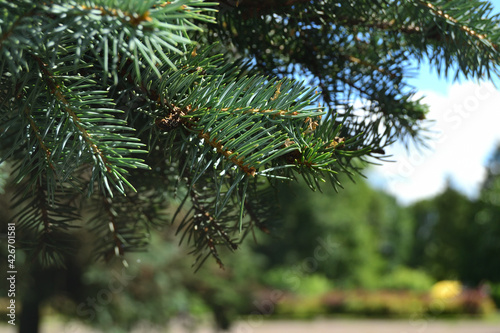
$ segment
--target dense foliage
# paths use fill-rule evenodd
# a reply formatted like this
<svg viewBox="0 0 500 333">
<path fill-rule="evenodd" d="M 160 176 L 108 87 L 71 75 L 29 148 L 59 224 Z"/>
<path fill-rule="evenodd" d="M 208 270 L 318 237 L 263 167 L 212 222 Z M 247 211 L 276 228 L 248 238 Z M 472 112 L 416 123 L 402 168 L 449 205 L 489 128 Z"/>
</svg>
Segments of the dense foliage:
<svg viewBox="0 0 500 333">
<path fill-rule="evenodd" d="M 362 181 L 338 193 L 326 190 L 324 194 L 310 192 L 304 183 L 288 188 L 275 197 L 281 204 L 277 214 L 283 216 L 282 224 L 276 226 L 285 236 L 272 229 L 270 235 L 261 235 L 256 242 L 246 242 L 235 256 L 226 256 L 226 269 L 221 270 L 215 262 L 207 262 L 196 274 L 192 274 L 191 261 L 186 259 L 186 247 L 176 245 L 175 224 L 153 235 L 148 252 L 129 255 L 130 267 L 126 270 L 118 261 L 111 265 L 93 261 L 87 256 L 92 247 L 92 234 L 80 234 L 76 240 L 81 246 L 80 251 L 66 261 L 66 269 L 32 267 L 29 275 L 25 265 L 29 258 L 19 250 L 17 260 L 21 267 L 19 289 L 24 301 L 22 307 L 35 311 L 28 300 L 42 304 L 45 313 L 57 313 L 109 331 L 128 332 L 135 326 L 145 322 L 163 326 L 167 320 L 176 319 L 189 326 L 203 325 L 213 322 L 220 328 L 226 328 L 235 320 L 262 313 L 266 317 L 309 318 L 324 314 L 343 314 L 365 316 L 412 318 L 437 318 L 442 316 L 487 315 L 494 311 L 490 295 L 500 304 L 500 278 L 498 274 L 498 224 L 499 214 L 497 201 L 484 201 L 488 197 L 495 200 L 500 191 L 490 186 L 499 180 L 495 160 L 489 166 L 490 173 L 478 199 L 472 200 L 450 188 L 433 198 L 405 207 L 398 205 L 395 199 L 374 189 Z M 459 297 L 444 301 L 428 298 L 435 281 L 457 279 L 467 288 Z M 450 212 L 468 212 L 461 218 L 450 219 Z M 481 292 L 480 286 L 487 287 L 488 293 Z M 454 239 L 467 240 L 462 244 Z"/>
</svg>

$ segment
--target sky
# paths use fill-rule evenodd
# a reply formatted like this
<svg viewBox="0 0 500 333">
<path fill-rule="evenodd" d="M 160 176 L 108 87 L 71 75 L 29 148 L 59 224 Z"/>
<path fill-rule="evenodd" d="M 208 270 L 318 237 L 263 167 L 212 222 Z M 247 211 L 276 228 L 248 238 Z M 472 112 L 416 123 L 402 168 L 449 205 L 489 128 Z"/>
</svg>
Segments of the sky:
<svg viewBox="0 0 500 333">
<path fill-rule="evenodd" d="M 475 198 L 486 175 L 485 167 L 489 158 L 500 142 L 500 91 L 492 83 L 467 81 L 453 83 L 439 76 L 426 65 L 419 69 L 418 76 L 408 81 L 419 90 L 419 95 L 424 97 L 423 102 L 431 108 L 426 118 L 431 121 L 428 126 L 430 139 L 426 141 L 430 149 L 406 149 L 399 143 L 385 151 L 393 156 L 389 159 L 395 162 L 385 162 L 380 166 L 374 166 L 367 175 L 370 182 L 377 188 L 393 194 L 401 204 L 409 204 L 438 194 L 445 189 L 447 183 L 471 198 Z M 500 13 L 500 0 L 491 1 Z M 494 82 L 500 89 L 500 78 Z"/>
<path fill-rule="evenodd" d="M 415 147 L 405 148 L 400 144 L 390 148 L 385 151 L 393 156 L 389 158 L 395 162 L 386 162 L 382 165 L 373 167 L 368 176 L 370 182 L 378 188 L 383 189 L 397 197 L 402 204 L 410 204 L 418 200 L 434 196 L 442 191 L 448 182 L 456 189 L 472 198 L 476 196 L 486 174 L 485 167 L 489 158 L 500 142 L 500 90 L 496 89 L 492 83 L 484 83 L 464 82 L 455 84 L 449 84 L 445 92 L 438 92 L 441 88 L 434 90 L 421 90 L 421 94 L 425 96 L 424 101 L 431 109 L 426 118 L 431 122 L 428 127 L 428 148 L 415 149 Z"/>
</svg>

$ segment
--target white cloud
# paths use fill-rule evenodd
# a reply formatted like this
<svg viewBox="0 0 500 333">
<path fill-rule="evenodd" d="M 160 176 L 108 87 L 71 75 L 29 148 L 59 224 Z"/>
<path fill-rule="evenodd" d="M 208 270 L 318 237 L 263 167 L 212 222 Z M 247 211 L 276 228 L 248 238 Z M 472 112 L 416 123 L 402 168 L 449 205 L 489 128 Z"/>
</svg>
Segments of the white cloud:
<svg viewBox="0 0 500 333">
<path fill-rule="evenodd" d="M 490 83 L 484 83 L 478 84 L 470 82 L 465 83 L 451 85 L 446 96 L 441 95 L 431 92 L 424 92 L 424 102 L 430 106 L 430 111 L 427 118 L 434 121 L 429 127 L 430 131 L 429 149 L 418 151 L 414 149 L 407 151 L 401 146 L 395 146 L 388 151 L 396 162 L 374 167 L 374 169 L 369 175 L 372 183 L 385 189 L 392 194 L 398 197 L 402 203 L 408 203 L 437 194 L 445 188 L 447 178 L 458 189 L 470 196 L 475 196 L 485 176 L 485 165 L 488 156 L 495 148 L 500 139 L 500 92 Z"/>
</svg>

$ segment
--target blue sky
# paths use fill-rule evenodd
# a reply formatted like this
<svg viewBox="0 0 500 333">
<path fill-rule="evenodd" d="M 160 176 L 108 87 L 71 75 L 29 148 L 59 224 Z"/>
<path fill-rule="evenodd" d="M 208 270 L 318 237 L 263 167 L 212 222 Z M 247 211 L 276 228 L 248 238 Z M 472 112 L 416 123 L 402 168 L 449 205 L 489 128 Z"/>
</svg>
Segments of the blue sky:
<svg viewBox="0 0 500 333">
<path fill-rule="evenodd" d="M 396 145 L 388 150 L 395 162 L 373 167 L 372 171 L 368 174 L 370 182 L 377 187 L 394 195 L 405 205 L 437 194 L 443 190 L 448 182 L 456 189 L 473 198 L 477 195 L 486 173 L 485 165 L 492 153 L 500 142 L 500 91 L 492 83 L 467 81 L 453 82 L 438 76 L 435 70 L 424 64 L 419 68 L 418 75 L 408 82 L 415 86 L 430 108 L 428 119 L 432 121 L 429 127 L 431 139 L 427 141 L 431 149 L 418 150 L 414 149 L 407 150 L 400 145 Z M 495 0 L 491 2 L 500 13 L 500 0 Z M 500 79 L 495 79 L 495 85 L 500 88 Z"/>
</svg>

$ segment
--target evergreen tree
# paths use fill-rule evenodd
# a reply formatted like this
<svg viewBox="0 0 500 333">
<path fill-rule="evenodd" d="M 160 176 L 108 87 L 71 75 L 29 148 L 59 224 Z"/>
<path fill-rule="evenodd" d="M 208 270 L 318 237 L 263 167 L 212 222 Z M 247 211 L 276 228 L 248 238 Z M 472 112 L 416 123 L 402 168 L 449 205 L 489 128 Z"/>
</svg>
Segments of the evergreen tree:
<svg viewBox="0 0 500 333">
<path fill-rule="evenodd" d="M 468 261 L 463 272 L 464 279 L 469 282 L 476 285 L 487 281 L 498 284 L 495 296 L 497 304 L 500 299 L 500 268 L 500 264 L 497 259 L 500 255 L 500 226 L 499 222 L 500 218 L 500 145 L 495 151 L 489 161 L 487 167 L 487 175 L 481 189 L 479 198 L 475 203 L 475 213 L 470 222 L 474 224 L 471 228 L 469 238 L 475 241 L 468 241 L 469 246 Z"/>
<path fill-rule="evenodd" d="M 431 199 L 416 203 L 412 208 L 416 221 L 415 236 L 415 245 L 412 262 L 414 266 L 424 268 L 437 279 L 465 279 L 467 272 L 472 266 L 477 265 L 477 260 L 471 259 L 480 240 L 471 226 L 475 210 L 472 202 L 462 194 L 448 186 L 444 192 Z"/>
<path fill-rule="evenodd" d="M 498 20 L 489 2 L 476 0 L 399 1 L 379 0 L 222 0 L 211 3 L 200 0 L 148 1 L 78 0 L 70 1 L 0 0 L 0 157 L 12 165 L 12 176 L 18 188 L 14 201 L 19 242 L 24 240 L 40 260 L 61 262 L 70 245 L 68 235 L 74 227 L 87 226 L 99 241 L 97 252 L 105 258 L 122 257 L 126 252 L 146 246 L 151 226 L 163 223 L 165 207 L 174 195 L 181 198 L 181 236 L 191 242 L 198 264 L 211 255 L 220 263 L 218 247 L 234 248 L 256 226 L 264 230 L 272 220 L 272 203 L 263 200 L 270 185 L 303 177 L 312 190 L 324 182 L 339 186 L 337 174 L 352 174 L 358 170 L 353 160 L 384 156 L 384 147 L 399 139 L 409 142 L 421 140 L 426 109 L 406 81 L 410 62 L 429 62 L 440 72 L 450 77 L 489 78 L 498 73 Z M 82 211 L 95 210 L 90 219 L 82 218 Z"/>
<path fill-rule="evenodd" d="M 499 220 L 500 216 L 500 149 L 496 149 L 487 166 L 487 173 L 477 200 L 471 200 L 448 185 L 444 192 L 431 199 L 424 200 L 413 205 L 410 209 L 416 221 L 416 226 L 414 232 L 414 243 L 410 265 L 416 267 L 424 269 L 438 279 L 458 279 L 470 286 L 477 286 L 485 282 L 500 283 L 500 266 L 497 259 L 500 255 L 500 245 L 498 241 L 500 234 Z"/>
</svg>

